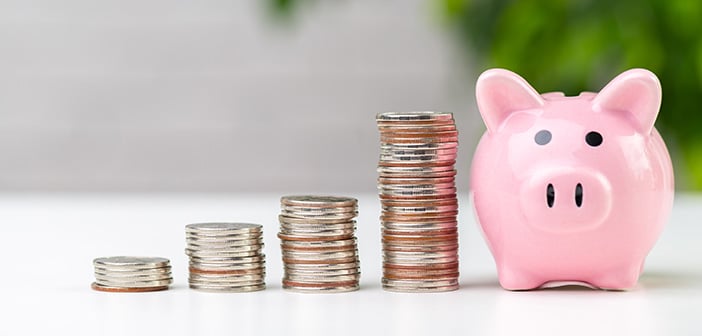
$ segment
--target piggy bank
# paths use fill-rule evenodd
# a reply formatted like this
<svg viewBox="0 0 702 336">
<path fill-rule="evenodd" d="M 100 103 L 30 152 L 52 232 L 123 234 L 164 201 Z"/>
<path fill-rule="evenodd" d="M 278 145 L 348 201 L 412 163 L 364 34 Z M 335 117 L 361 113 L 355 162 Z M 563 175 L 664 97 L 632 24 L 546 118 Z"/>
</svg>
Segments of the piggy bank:
<svg viewBox="0 0 702 336">
<path fill-rule="evenodd" d="M 672 164 L 664 142 L 654 126 L 661 102 L 661 87 L 656 75 L 644 69 L 632 69 L 617 76 L 598 93 L 584 92 L 574 97 L 558 92 L 540 94 L 518 75 L 504 69 L 491 69 L 481 74 L 476 85 L 477 104 L 487 129 L 475 152 L 471 169 L 471 195 L 478 221 L 495 260 L 501 287 L 510 290 L 523 290 L 575 283 L 602 289 L 624 290 L 635 286 L 642 271 L 645 258 L 661 233 L 672 206 L 674 187 Z"/>
</svg>

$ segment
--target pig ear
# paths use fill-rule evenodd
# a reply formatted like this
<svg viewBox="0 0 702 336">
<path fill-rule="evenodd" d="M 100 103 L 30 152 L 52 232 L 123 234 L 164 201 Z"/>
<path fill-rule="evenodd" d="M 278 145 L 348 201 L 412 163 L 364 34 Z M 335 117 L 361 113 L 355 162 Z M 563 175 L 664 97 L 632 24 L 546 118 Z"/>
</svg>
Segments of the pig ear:
<svg viewBox="0 0 702 336">
<path fill-rule="evenodd" d="M 595 111 L 607 111 L 615 113 L 630 113 L 639 123 L 643 130 L 646 134 L 650 133 L 653 127 L 660 107 L 662 95 L 661 86 L 657 77 L 650 71 L 643 69 L 633 69 L 624 72 L 608 83 L 598 94 L 593 101 L 593 107 Z"/>
<path fill-rule="evenodd" d="M 512 113 L 517 111 L 541 107 L 544 103 L 543 99 L 529 83 L 518 75 L 510 71 L 503 69 L 491 69 L 482 73 L 476 84 L 476 96 L 478 107 L 484 122 L 489 132 L 495 132 L 503 121 Z"/>
</svg>

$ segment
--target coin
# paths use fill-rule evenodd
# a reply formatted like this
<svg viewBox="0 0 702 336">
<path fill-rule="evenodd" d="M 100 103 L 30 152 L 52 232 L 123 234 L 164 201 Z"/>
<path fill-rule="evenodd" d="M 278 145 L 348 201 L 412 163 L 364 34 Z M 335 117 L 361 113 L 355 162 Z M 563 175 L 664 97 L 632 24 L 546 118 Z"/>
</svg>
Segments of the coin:
<svg viewBox="0 0 702 336">
<path fill-rule="evenodd" d="M 149 292 L 167 290 L 169 286 L 145 287 L 118 287 L 102 285 L 96 283 L 92 283 L 91 288 L 97 291 L 108 292 L 122 293 L 126 293 L 133 292 L 133 293 L 140 292 Z"/>
<path fill-rule="evenodd" d="M 170 261 L 166 258 L 152 257 L 117 256 L 113 257 L 104 257 L 93 259 L 95 282 L 90 286 L 95 290 L 109 292 L 142 292 L 162 290 L 167 289 L 172 282 Z"/>
<path fill-rule="evenodd" d="M 344 206 L 349 207 L 357 207 L 357 199 L 349 197 L 330 196 L 326 195 L 322 196 L 308 195 L 293 195 L 291 196 L 285 196 L 281 197 L 281 204 L 285 206 L 297 206 L 305 208 L 314 207 L 326 208 L 331 207 L 340 207 Z"/>
<path fill-rule="evenodd" d="M 394 291 L 421 292 L 455 290 L 458 285 L 458 245 L 457 222 L 458 206 L 455 184 L 455 166 L 458 143 L 458 134 L 451 114 L 439 112 L 388 112 L 377 114 L 376 119 L 380 136 L 380 154 L 378 164 L 378 188 L 382 212 L 380 216 L 383 253 L 383 288 Z M 448 282 L 435 282 L 437 276 L 450 278 Z"/>
<path fill-rule="evenodd" d="M 251 285 L 247 285 L 225 286 L 215 285 L 208 283 L 190 283 L 189 286 L 191 288 L 199 291 L 210 292 L 217 292 L 236 293 L 253 292 L 263 290 L 266 288 L 265 284 L 259 283 Z"/>
<path fill-rule="evenodd" d="M 244 292 L 261 290 L 265 288 L 265 259 L 262 227 L 260 224 L 244 223 L 213 222 L 191 224 L 185 225 L 186 237 L 186 246 L 185 253 L 189 258 L 189 287 L 196 290 L 222 292 Z"/>
<path fill-rule="evenodd" d="M 278 236 L 281 241 L 282 258 L 284 266 L 283 289 L 300 292 L 342 292 L 358 289 L 360 272 L 355 234 L 356 226 L 355 218 L 358 213 L 357 199 L 349 197 L 304 195 L 281 197 L 280 229 Z"/>
</svg>

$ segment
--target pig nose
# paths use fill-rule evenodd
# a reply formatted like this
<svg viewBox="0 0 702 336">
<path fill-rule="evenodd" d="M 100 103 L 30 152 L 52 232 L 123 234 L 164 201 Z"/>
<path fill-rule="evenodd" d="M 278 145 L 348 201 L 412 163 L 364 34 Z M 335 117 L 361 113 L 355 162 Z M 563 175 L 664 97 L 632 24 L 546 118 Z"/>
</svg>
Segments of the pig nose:
<svg viewBox="0 0 702 336">
<path fill-rule="evenodd" d="M 555 201 L 555 190 L 553 184 L 549 183 L 546 189 L 546 203 L 549 208 L 553 208 Z M 583 200 L 583 188 L 581 183 L 577 183 L 575 187 L 575 198 L 574 196 L 576 206 L 579 208 L 582 206 Z"/>
<path fill-rule="evenodd" d="M 522 207 L 529 223 L 543 230 L 554 232 L 563 232 L 578 231 L 596 227 L 610 214 L 612 193 L 610 183 L 600 172 L 587 168 L 579 168 L 569 167 L 565 168 L 551 167 L 544 169 L 540 169 L 523 183 L 520 196 Z"/>
</svg>

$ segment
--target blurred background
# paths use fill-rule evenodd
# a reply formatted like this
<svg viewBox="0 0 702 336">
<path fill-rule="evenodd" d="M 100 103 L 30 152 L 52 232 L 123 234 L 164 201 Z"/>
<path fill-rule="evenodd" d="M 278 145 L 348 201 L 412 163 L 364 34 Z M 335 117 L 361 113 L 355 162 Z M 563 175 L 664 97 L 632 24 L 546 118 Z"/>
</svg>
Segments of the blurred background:
<svg viewBox="0 0 702 336">
<path fill-rule="evenodd" d="M 209 0 L 193 1 L 153 0 L 14 0 L 0 1 L 0 191 L 189 191 L 374 192 L 379 139 L 373 118 L 378 111 L 433 110 L 454 112 L 460 133 L 459 184 L 466 191 L 471 153 L 484 129 L 474 102 L 474 81 L 488 67 L 506 67 L 523 75 L 538 91 L 563 91 L 569 95 L 598 90 L 621 71 L 633 67 L 646 67 L 658 74 L 664 89 L 663 107 L 657 125 L 673 153 L 678 189 L 702 189 L 702 113 L 702 2 L 677 0 L 568 1 L 432 0 Z"/>
</svg>

